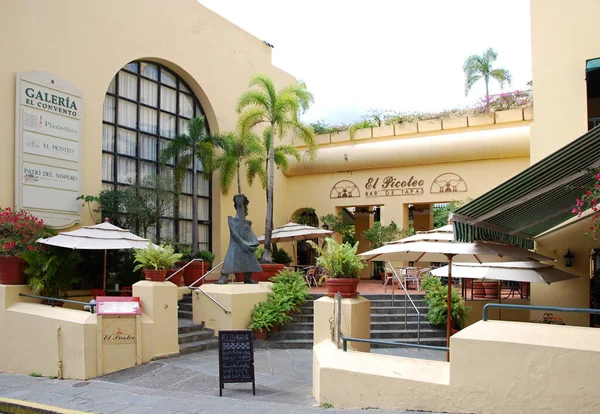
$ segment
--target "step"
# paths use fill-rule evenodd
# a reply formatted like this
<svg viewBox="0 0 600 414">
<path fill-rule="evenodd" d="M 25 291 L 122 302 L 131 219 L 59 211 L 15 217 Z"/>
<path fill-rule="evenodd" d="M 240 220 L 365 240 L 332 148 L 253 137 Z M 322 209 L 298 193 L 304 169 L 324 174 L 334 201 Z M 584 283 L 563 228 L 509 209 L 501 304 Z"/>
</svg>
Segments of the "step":
<svg viewBox="0 0 600 414">
<path fill-rule="evenodd" d="M 205 327 L 204 323 L 198 324 L 194 324 L 191 320 L 185 319 L 179 319 L 178 335 L 179 334 L 183 334 L 193 332 L 200 332 L 204 331 L 204 327 Z"/>
<path fill-rule="evenodd" d="M 187 311 L 191 312 L 193 311 L 193 307 L 192 303 L 185 303 L 179 302 L 178 307 L 179 310 Z"/>
<path fill-rule="evenodd" d="M 183 344 L 201 341 L 213 338 L 214 336 L 214 330 L 210 329 L 211 330 L 205 329 L 206 330 L 192 332 L 184 333 L 178 335 L 178 341 L 180 345 Z"/>
<path fill-rule="evenodd" d="M 178 310 L 178 318 L 187 319 L 193 319 L 193 312 L 189 311 L 182 310 Z"/>
<path fill-rule="evenodd" d="M 312 349 L 313 345 L 313 341 L 312 337 L 309 339 L 293 339 L 277 341 L 254 341 L 254 349 Z"/>
<path fill-rule="evenodd" d="M 371 306 L 371 314 L 397 314 L 399 313 L 404 314 L 404 306 L 400 307 L 398 306 L 394 307 L 378 306 Z M 425 306 L 417 306 L 417 310 L 422 314 L 426 313 L 429 307 Z M 406 310 L 408 314 L 416 314 L 415 310 L 412 306 L 408 306 Z"/>
<path fill-rule="evenodd" d="M 312 333 L 313 327 L 313 322 L 311 321 L 309 322 L 290 322 L 279 328 L 280 331 L 311 331 Z"/>
<path fill-rule="evenodd" d="M 406 330 L 371 330 L 371 339 L 383 339 L 387 340 L 391 338 L 418 338 L 418 333 L 417 329 L 408 329 Z M 437 329 L 427 328 L 421 328 L 420 333 L 421 339 L 426 338 L 435 338 L 444 337 L 445 331 Z"/>
<path fill-rule="evenodd" d="M 192 342 L 186 343 L 179 346 L 181 355 L 208 350 L 210 349 L 214 349 L 218 348 L 218 338 L 214 337 L 209 339 Z"/>
<path fill-rule="evenodd" d="M 371 307 L 392 307 L 392 299 L 386 300 L 370 300 Z M 398 308 L 404 308 L 404 299 L 395 298 L 393 307 Z M 427 306 L 426 302 L 422 299 L 413 299 L 414 304 L 418 307 L 423 306 Z M 412 303 L 409 301 L 407 301 L 407 308 L 412 308 Z"/>
<path fill-rule="evenodd" d="M 371 331 L 376 330 L 397 331 L 405 329 L 405 321 L 371 321 L 370 327 Z M 406 329 L 416 329 L 417 325 L 419 325 L 419 321 L 415 319 L 406 321 Z M 420 322 L 421 328 L 440 329 L 430 325 L 426 318 L 422 318 Z"/>
<path fill-rule="evenodd" d="M 307 339 L 312 341 L 314 335 L 312 330 L 308 331 L 280 331 L 276 333 L 268 333 L 268 340 L 271 341 L 294 340 L 301 339 Z"/>
</svg>

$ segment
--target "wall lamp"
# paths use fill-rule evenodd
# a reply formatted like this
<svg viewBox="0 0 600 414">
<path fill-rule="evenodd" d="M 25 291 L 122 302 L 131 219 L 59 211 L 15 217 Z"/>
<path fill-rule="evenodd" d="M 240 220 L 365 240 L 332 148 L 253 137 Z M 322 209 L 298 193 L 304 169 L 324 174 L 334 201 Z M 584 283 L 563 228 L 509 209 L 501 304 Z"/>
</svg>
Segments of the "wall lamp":
<svg viewBox="0 0 600 414">
<path fill-rule="evenodd" d="M 573 266 L 574 256 L 570 251 L 570 249 L 568 249 L 566 254 L 562 257 L 565 259 L 565 266 L 567 267 L 571 267 Z"/>
</svg>

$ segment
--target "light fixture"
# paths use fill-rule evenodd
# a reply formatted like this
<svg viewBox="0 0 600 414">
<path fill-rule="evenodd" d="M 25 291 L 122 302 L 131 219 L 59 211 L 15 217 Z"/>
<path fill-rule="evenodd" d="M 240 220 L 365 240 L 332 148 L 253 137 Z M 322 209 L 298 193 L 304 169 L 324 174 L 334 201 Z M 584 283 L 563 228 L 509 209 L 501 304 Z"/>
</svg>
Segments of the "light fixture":
<svg viewBox="0 0 600 414">
<path fill-rule="evenodd" d="M 567 267 L 571 267 L 573 266 L 574 256 L 570 251 L 570 249 L 568 249 L 566 254 L 562 257 L 565 259 L 565 266 Z"/>
</svg>

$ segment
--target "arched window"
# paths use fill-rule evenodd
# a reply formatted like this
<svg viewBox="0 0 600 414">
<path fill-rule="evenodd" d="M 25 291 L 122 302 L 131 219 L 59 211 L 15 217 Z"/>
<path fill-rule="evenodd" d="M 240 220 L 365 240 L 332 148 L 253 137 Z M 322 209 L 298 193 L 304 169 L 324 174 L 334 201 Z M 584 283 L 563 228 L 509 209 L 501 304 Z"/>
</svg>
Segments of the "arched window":
<svg viewBox="0 0 600 414">
<path fill-rule="evenodd" d="M 118 72 L 111 82 L 105 97 L 103 114 L 102 167 L 103 189 L 115 189 L 148 182 L 146 177 L 171 176 L 175 159 L 163 166 L 159 165 L 160 150 L 177 134 L 186 133 L 190 118 L 205 114 L 199 102 L 185 82 L 173 72 L 161 65 L 153 62 L 135 61 L 128 64 Z M 163 239 L 173 239 L 183 243 L 191 243 L 192 215 L 192 171 L 190 170 L 184 182 L 179 203 L 163 212 L 159 227 L 150 229 L 150 234 Z M 211 250 L 211 184 L 198 173 L 198 189 L 199 249 Z M 202 165 L 198 161 L 197 170 L 202 170 Z"/>
</svg>

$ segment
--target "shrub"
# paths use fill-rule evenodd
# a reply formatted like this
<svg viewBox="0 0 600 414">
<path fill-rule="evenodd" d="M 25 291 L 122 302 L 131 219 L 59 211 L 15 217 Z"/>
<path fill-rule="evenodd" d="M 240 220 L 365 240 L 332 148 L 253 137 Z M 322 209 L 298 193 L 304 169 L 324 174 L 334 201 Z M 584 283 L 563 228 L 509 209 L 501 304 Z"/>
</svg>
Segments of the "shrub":
<svg viewBox="0 0 600 414">
<path fill-rule="evenodd" d="M 175 253 L 173 247 L 170 245 L 161 245 L 160 248 L 155 248 L 153 244 L 149 243 L 148 248 L 144 249 L 135 249 L 135 261 L 139 264 L 133 269 L 136 271 L 143 269 L 163 270 L 171 268 L 180 260 L 182 255 L 179 253 Z"/>
<path fill-rule="evenodd" d="M 293 261 L 292 257 L 283 249 L 280 248 L 276 250 L 278 251 L 273 251 L 272 254 L 272 258 L 275 263 L 287 265 Z"/>
<path fill-rule="evenodd" d="M 331 238 L 325 238 L 326 247 L 322 248 L 311 241 L 307 241 L 310 245 L 319 255 L 316 261 L 318 266 L 323 266 L 328 272 L 327 278 L 358 278 L 358 272 L 365 266 L 362 260 L 357 254 L 358 241 L 354 246 L 347 243 L 340 244 Z"/>
<path fill-rule="evenodd" d="M 427 320 L 434 326 L 445 326 L 447 322 L 447 288 L 442 286 L 440 281 L 437 277 L 431 276 L 423 279 L 421 283 L 422 289 L 426 291 L 425 300 L 428 306 Z M 463 328 L 467 316 L 471 309 L 469 306 L 466 306 L 458 290 L 452 288 L 452 320 L 456 327 Z"/>
</svg>

